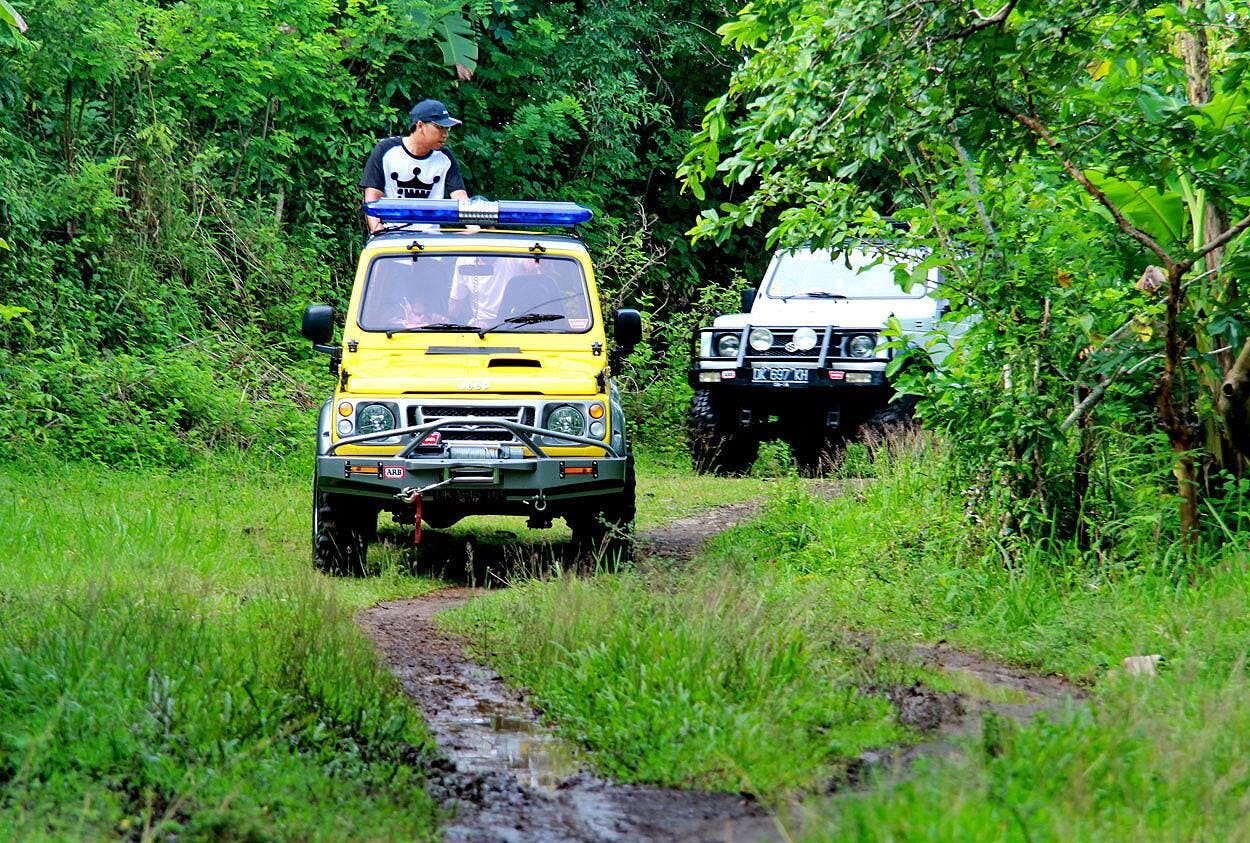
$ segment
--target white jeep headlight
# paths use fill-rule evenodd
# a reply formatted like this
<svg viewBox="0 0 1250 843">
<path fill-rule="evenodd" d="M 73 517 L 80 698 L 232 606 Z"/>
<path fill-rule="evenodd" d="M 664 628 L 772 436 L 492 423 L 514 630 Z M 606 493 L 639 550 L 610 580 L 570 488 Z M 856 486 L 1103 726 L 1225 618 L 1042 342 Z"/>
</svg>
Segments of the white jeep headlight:
<svg viewBox="0 0 1250 843">
<path fill-rule="evenodd" d="M 876 340 L 871 336 L 862 334 L 851 337 L 847 345 L 849 356 L 859 358 L 865 358 L 873 356 L 876 348 Z"/>
<path fill-rule="evenodd" d="M 741 341 L 740 334 L 726 334 L 719 337 L 716 343 L 716 349 L 718 356 L 725 357 L 737 357 L 740 349 Z"/>
</svg>

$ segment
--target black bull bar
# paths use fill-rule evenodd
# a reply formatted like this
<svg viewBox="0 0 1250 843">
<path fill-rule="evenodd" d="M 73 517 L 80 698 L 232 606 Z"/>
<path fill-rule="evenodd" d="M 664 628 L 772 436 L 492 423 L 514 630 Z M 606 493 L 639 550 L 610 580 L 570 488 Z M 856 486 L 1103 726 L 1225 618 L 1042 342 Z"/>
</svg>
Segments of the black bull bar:
<svg viewBox="0 0 1250 843">
<path fill-rule="evenodd" d="M 615 492 L 624 486 L 626 457 L 605 441 L 526 425 L 504 419 L 463 416 L 379 432 L 346 437 L 328 446 L 316 459 L 318 484 L 323 491 L 338 491 L 378 497 L 397 497 L 403 500 L 432 490 L 496 489 L 513 500 L 524 500 L 540 512 L 549 500 L 558 501 Z M 479 425 L 481 429 L 508 430 L 517 441 L 463 445 L 444 443 L 439 455 L 418 453 L 428 435 L 443 428 L 461 428 L 466 425 Z M 392 456 L 357 455 L 341 456 L 336 453 L 343 446 L 368 443 L 411 435 L 413 439 Z M 556 447 L 586 446 L 601 449 L 604 455 L 595 457 L 550 456 L 537 439 L 556 440 Z"/>
</svg>

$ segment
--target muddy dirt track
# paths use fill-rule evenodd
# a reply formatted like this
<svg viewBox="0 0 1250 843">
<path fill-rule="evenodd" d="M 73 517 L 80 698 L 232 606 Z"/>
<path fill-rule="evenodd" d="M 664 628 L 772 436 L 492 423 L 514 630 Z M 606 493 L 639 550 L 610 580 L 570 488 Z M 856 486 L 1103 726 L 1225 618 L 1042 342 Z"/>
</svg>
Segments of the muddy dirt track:
<svg viewBox="0 0 1250 843">
<path fill-rule="evenodd" d="M 552 734 L 520 692 L 507 686 L 495 673 L 468 658 L 463 640 L 437 629 L 435 614 L 464 603 L 481 592 L 471 588 L 447 588 L 415 599 L 380 604 L 362 613 L 357 620 L 421 710 L 444 758 L 437 763 L 430 784 L 435 797 L 456 815 L 444 835 L 451 841 L 768 841 L 789 839 L 798 817 L 775 818 L 749 797 L 612 783 L 592 775 L 573 747 Z M 920 745 L 867 752 L 852 767 L 852 781 L 863 781 L 869 771 L 886 768 L 901 774 L 917 756 L 957 752 L 957 738 L 977 732 L 985 712 L 1022 720 L 1082 693 L 1056 678 L 1033 675 L 943 646 L 912 648 L 909 653 L 884 652 L 870 637 L 851 633 L 840 644 L 862 648 L 866 658 L 899 654 L 942 670 L 966 673 L 987 687 L 1010 690 L 1021 702 L 993 703 L 916 686 L 879 689 L 896 708 L 901 722 L 928 736 Z M 757 513 L 759 504 L 742 502 L 678 520 L 664 528 L 639 536 L 638 556 L 689 559 L 707 538 Z M 494 562 L 471 547 L 449 554 L 468 557 L 471 569 Z"/>
</svg>

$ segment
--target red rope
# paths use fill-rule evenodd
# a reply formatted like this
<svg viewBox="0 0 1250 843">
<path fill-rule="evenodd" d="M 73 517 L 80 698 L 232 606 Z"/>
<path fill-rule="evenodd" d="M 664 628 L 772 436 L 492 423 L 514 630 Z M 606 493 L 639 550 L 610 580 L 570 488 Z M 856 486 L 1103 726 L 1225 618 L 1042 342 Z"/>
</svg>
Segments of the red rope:
<svg viewBox="0 0 1250 843">
<path fill-rule="evenodd" d="M 419 545 L 421 541 L 422 527 L 422 494 L 418 492 L 415 498 L 415 514 L 413 539 L 414 545 Z"/>
</svg>

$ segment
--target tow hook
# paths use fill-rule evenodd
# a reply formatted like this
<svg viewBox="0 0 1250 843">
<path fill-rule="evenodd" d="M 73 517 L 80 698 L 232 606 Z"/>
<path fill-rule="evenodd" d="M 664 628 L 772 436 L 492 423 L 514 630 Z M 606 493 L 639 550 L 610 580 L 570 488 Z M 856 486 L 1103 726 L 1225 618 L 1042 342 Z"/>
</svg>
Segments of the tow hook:
<svg viewBox="0 0 1250 843">
<path fill-rule="evenodd" d="M 450 478 L 420 488 L 412 487 L 406 487 L 393 496 L 404 504 L 414 506 L 414 522 L 413 541 L 414 545 L 419 545 L 421 541 L 422 529 L 422 497 L 424 493 L 444 485 L 450 482 Z"/>
<path fill-rule="evenodd" d="M 531 501 L 534 511 L 527 520 L 527 527 L 531 529 L 544 529 L 552 526 L 552 517 L 547 515 L 542 514 L 547 510 L 548 506 L 543 490 L 539 490 L 537 496 Z"/>
</svg>

